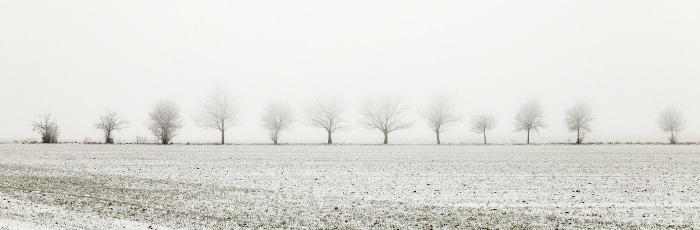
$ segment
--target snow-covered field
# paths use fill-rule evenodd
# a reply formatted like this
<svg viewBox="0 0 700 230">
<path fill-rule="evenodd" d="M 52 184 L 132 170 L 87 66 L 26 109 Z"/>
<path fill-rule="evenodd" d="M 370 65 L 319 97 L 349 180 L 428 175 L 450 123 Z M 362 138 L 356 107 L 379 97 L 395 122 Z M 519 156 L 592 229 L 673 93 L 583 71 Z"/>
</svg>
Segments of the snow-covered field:
<svg viewBox="0 0 700 230">
<path fill-rule="evenodd" d="M 429 145 L 407 146 L 267 146 L 259 145 L 237 146 L 49 145 L 20 145 L 4 144 L 0 149 L 0 229 L 133 229 L 312 228 L 519 228 L 700 228 L 700 146 L 435 146 Z"/>
</svg>

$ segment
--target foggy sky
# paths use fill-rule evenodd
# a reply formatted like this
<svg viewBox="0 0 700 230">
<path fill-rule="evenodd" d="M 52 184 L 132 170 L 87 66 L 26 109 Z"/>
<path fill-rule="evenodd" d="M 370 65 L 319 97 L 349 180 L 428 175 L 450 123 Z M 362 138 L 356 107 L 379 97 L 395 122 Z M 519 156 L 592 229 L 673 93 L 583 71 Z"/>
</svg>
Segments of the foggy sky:
<svg viewBox="0 0 700 230">
<path fill-rule="evenodd" d="M 333 94 L 341 97 L 350 104 L 347 115 L 353 130 L 334 134 L 334 143 L 381 143 L 383 136 L 379 131 L 366 129 L 357 123 L 359 106 L 363 98 L 385 92 L 403 94 L 413 107 L 414 128 L 390 133 L 390 143 L 434 143 L 434 134 L 416 114 L 433 96 L 441 92 L 455 97 L 465 118 L 484 113 L 494 114 L 499 120 L 498 126 L 488 134 L 490 142 L 525 142 L 525 133 L 514 133 L 513 119 L 521 103 L 537 98 L 544 107 L 544 119 L 550 126 L 531 137 L 534 142 L 575 142 L 575 134 L 567 132 L 563 121 L 566 110 L 580 100 L 590 104 L 596 117 L 586 141 L 666 141 L 666 135 L 656 125 L 658 112 L 672 104 L 685 113 L 689 128 L 680 133 L 679 141 L 700 141 L 700 14 L 700 2 L 694 1 L 249 1 L 0 1 L 0 140 L 41 139 L 28 125 L 48 110 L 57 116 L 62 131 L 58 141 L 91 139 L 102 142 L 102 132 L 92 127 L 105 108 L 113 108 L 132 122 L 129 128 L 115 133 L 114 141 L 133 142 L 136 135 L 151 136 L 144 123 L 151 108 L 159 99 L 173 99 L 179 103 L 186 124 L 174 142 L 217 142 L 219 132 L 196 127 L 192 119 L 196 106 L 216 84 L 230 89 L 243 108 L 241 123 L 227 132 L 227 143 L 269 142 L 266 131 L 261 127 L 260 116 L 268 100 L 286 100 L 297 110 L 297 120 L 302 121 L 302 106 L 315 96 Z M 279 142 L 325 142 L 326 131 L 297 122 L 291 132 L 283 132 Z M 471 132 L 466 120 L 442 134 L 443 143 L 479 143 L 481 136 Z"/>
</svg>

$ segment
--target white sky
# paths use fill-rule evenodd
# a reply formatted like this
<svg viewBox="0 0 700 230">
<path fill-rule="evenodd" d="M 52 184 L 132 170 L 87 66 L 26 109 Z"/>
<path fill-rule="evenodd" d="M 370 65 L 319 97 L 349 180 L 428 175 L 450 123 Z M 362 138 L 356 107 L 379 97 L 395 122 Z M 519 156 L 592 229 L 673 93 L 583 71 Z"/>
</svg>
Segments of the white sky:
<svg viewBox="0 0 700 230">
<path fill-rule="evenodd" d="M 382 143 L 380 131 L 366 129 L 357 124 L 357 109 L 362 99 L 386 90 L 404 95 L 417 111 L 440 90 L 455 97 L 466 116 L 492 112 L 499 120 L 498 127 L 488 134 L 491 141 L 508 143 L 525 141 L 525 133 L 513 133 L 513 118 L 520 104 L 530 99 L 539 99 L 545 109 L 545 121 L 551 126 L 532 137 L 535 142 L 576 140 L 574 135 L 566 132 L 563 121 L 565 110 L 579 101 L 589 102 L 597 119 L 587 141 L 666 141 L 666 135 L 656 127 L 657 112 L 672 104 L 685 113 L 689 128 L 680 134 L 680 141 L 700 141 L 700 13 L 700 1 L 555 1 L 112 1 L 0 1 L 0 140 L 40 139 L 28 124 L 48 110 L 57 116 L 62 133 L 60 140 L 102 139 L 102 131 L 92 128 L 97 116 L 109 107 L 125 115 L 133 125 L 115 135 L 117 141 L 133 141 L 136 135 L 151 136 L 144 123 L 153 104 L 163 98 L 175 99 L 181 106 L 186 125 L 174 142 L 217 142 L 219 132 L 195 127 L 192 116 L 199 101 L 216 85 L 224 85 L 235 94 L 243 109 L 241 124 L 228 132 L 228 142 L 268 142 L 267 132 L 260 127 L 260 115 L 267 101 L 283 99 L 290 102 L 302 116 L 301 106 L 316 95 L 337 94 L 351 104 L 348 115 L 354 129 L 334 135 L 334 142 Z M 417 116 L 415 127 L 390 134 L 391 143 L 433 143 L 434 135 Z M 325 131 L 297 123 L 293 130 L 282 135 L 280 142 L 325 142 Z M 479 142 L 481 137 L 470 131 L 465 121 L 442 135 L 443 143 Z"/>
</svg>

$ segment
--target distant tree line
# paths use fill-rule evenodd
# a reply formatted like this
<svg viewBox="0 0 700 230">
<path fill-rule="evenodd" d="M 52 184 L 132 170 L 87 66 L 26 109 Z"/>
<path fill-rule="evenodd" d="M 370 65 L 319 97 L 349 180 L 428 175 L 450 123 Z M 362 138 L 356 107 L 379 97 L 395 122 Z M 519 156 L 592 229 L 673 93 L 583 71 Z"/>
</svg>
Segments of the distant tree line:
<svg viewBox="0 0 700 230">
<path fill-rule="evenodd" d="M 356 121 L 367 129 L 380 131 L 384 136 L 383 144 L 389 144 L 389 134 L 395 131 L 411 128 L 415 123 L 407 118 L 411 106 L 400 95 L 381 95 L 364 99 L 359 112 L 362 116 Z M 239 105 L 229 92 L 217 87 L 200 104 L 194 117 L 194 123 L 201 128 L 218 130 L 221 135 L 220 144 L 226 144 L 226 131 L 238 124 L 240 109 Z M 346 116 L 347 104 L 337 97 L 317 97 L 304 106 L 303 120 L 306 125 L 324 129 L 327 134 L 327 144 L 333 144 L 332 135 L 339 131 L 348 131 L 350 126 Z M 148 129 L 161 144 L 170 144 L 184 125 L 179 106 L 173 100 L 161 100 L 156 103 L 148 114 L 148 118 L 145 124 Z M 453 99 L 445 95 L 438 95 L 424 108 L 418 111 L 418 115 L 425 120 L 426 124 L 435 134 L 436 145 L 442 144 L 439 136 L 464 118 L 459 112 Z M 273 144 L 278 144 L 282 133 L 291 129 L 296 121 L 296 112 L 284 101 L 274 101 L 268 103 L 261 117 L 261 126 L 269 132 L 269 137 Z M 526 132 L 526 144 L 530 144 L 531 133 L 546 129 L 549 125 L 543 121 L 543 108 L 537 100 L 531 100 L 522 104 L 514 118 L 514 132 Z M 591 130 L 594 117 L 590 106 L 580 101 L 566 111 L 564 123 L 568 131 L 576 134 L 575 144 L 582 144 L 584 139 Z M 686 128 L 686 122 L 682 113 L 674 107 L 669 107 L 658 114 L 658 127 L 663 131 L 670 134 L 669 143 L 677 144 L 678 133 Z M 104 131 L 104 143 L 109 144 L 114 143 L 113 133 L 128 127 L 131 123 L 112 109 L 107 109 L 98 118 L 94 128 Z M 32 129 L 40 134 L 42 143 L 57 143 L 60 132 L 56 117 L 49 112 L 47 112 L 31 123 Z M 483 143 L 487 144 L 487 132 L 495 128 L 498 122 L 493 114 L 482 114 L 471 117 L 469 122 L 470 130 L 483 136 Z M 137 143 L 146 143 L 146 137 L 137 136 Z"/>
</svg>

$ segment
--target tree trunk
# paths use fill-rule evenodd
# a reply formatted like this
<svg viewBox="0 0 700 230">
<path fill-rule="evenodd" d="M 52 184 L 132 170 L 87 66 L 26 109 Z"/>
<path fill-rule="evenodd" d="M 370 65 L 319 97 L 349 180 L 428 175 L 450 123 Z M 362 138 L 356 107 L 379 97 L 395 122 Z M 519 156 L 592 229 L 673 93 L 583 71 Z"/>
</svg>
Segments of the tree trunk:
<svg viewBox="0 0 700 230">
<path fill-rule="evenodd" d="M 440 137 L 440 132 L 438 131 L 436 131 L 437 145 L 440 145 L 441 144 Z"/>
<path fill-rule="evenodd" d="M 111 131 L 106 131 L 105 134 L 105 143 L 108 144 L 112 144 L 113 142 L 112 138 L 111 137 Z"/>
<path fill-rule="evenodd" d="M 224 145 L 225 143 L 225 130 L 220 130 L 221 132 L 221 145 Z"/>
<path fill-rule="evenodd" d="M 484 140 L 484 144 L 487 144 L 486 134 L 484 130 L 483 134 Z"/>
<path fill-rule="evenodd" d="M 527 142 L 526 142 L 529 146 L 530 142 L 530 131 L 528 128 L 527 133 Z"/>
<path fill-rule="evenodd" d="M 331 144 L 333 143 L 332 138 L 332 132 L 330 131 L 328 131 L 328 135 L 327 144 Z"/>
<path fill-rule="evenodd" d="M 384 132 L 384 140 L 383 144 L 388 144 L 388 132 Z"/>
<path fill-rule="evenodd" d="M 670 139 L 671 144 L 676 144 L 675 135 L 674 137 L 674 132 L 675 131 L 671 130 L 671 141 Z"/>
<path fill-rule="evenodd" d="M 279 130 L 276 130 L 274 134 L 273 140 L 273 144 L 276 145 L 278 144 L 278 138 Z"/>
<path fill-rule="evenodd" d="M 581 130 L 577 130 L 577 137 L 576 144 L 581 144 L 580 131 Z"/>
</svg>

